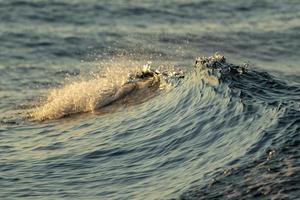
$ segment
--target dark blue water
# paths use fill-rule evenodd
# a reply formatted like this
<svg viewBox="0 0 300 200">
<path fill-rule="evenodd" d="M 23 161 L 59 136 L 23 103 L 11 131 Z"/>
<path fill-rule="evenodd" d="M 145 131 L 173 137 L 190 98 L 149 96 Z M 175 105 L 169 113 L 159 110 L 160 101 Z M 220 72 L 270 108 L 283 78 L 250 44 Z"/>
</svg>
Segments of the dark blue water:
<svg viewBox="0 0 300 200">
<path fill-rule="evenodd" d="M 299 59 L 300 3 L 296 0 L 276 1 L 264 0 L 236 1 L 214 0 L 210 1 L 196 0 L 157 1 L 119 0 L 113 1 L 79 0 L 0 0 L 0 199 L 297 199 L 300 195 L 299 173 L 300 139 L 300 76 Z M 181 69 L 185 72 L 185 78 L 175 83 L 164 83 L 157 93 L 142 98 L 134 98 L 125 104 L 121 103 L 97 110 L 92 106 L 102 98 L 102 92 L 120 87 L 125 82 L 127 71 L 142 67 L 145 63 L 162 70 Z M 225 54 L 228 64 L 241 65 L 248 62 L 248 71 L 242 74 L 213 73 L 192 68 L 197 56 L 208 56 L 216 52 Z"/>
</svg>

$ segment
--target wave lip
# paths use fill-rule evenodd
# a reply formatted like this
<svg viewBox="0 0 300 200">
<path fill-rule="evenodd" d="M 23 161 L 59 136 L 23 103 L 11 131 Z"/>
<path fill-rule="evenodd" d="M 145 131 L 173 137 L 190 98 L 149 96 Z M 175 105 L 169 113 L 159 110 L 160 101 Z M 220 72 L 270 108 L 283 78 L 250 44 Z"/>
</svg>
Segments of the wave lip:
<svg viewBox="0 0 300 200">
<path fill-rule="evenodd" d="M 115 68 L 106 70 L 105 74 L 97 75 L 89 80 L 81 80 L 72 82 L 60 88 L 56 88 L 51 90 L 45 102 L 40 106 L 38 106 L 31 112 L 30 117 L 34 120 L 42 121 L 49 119 L 56 119 L 78 113 L 89 112 L 93 112 L 99 109 L 120 101 L 129 102 L 141 102 L 148 97 L 151 97 L 159 88 L 162 89 L 167 84 L 171 85 L 171 83 L 166 83 L 172 79 L 167 76 L 173 77 L 177 76 L 182 77 L 181 73 L 174 73 L 172 76 L 158 71 L 153 71 L 150 69 L 150 65 L 146 65 L 141 69 L 131 69 L 127 68 L 117 69 Z"/>
<path fill-rule="evenodd" d="M 195 62 L 195 67 L 198 68 L 204 68 L 216 70 L 223 74 L 242 74 L 246 72 L 247 72 L 247 65 L 240 66 L 227 63 L 224 55 L 216 54 L 215 55 L 208 57 L 198 57 Z"/>
</svg>

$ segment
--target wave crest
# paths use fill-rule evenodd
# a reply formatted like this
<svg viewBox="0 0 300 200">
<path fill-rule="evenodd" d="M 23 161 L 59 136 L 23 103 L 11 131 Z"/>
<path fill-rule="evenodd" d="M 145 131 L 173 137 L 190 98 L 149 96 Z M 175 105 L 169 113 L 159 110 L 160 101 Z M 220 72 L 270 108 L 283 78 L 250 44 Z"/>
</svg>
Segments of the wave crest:
<svg viewBox="0 0 300 200">
<path fill-rule="evenodd" d="M 93 76 L 90 80 L 80 80 L 72 82 L 60 88 L 51 89 L 49 94 L 45 103 L 40 106 L 38 106 L 30 113 L 30 117 L 36 120 L 42 121 L 48 119 L 55 119 L 63 117 L 71 114 L 83 112 L 92 112 L 99 106 L 99 102 L 109 101 L 112 96 L 117 90 L 120 86 L 124 84 L 128 77 L 130 69 L 126 68 L 118 68 L 113 69 L 107 68 L 102 74 L 98 74 Z"/>
</svg>

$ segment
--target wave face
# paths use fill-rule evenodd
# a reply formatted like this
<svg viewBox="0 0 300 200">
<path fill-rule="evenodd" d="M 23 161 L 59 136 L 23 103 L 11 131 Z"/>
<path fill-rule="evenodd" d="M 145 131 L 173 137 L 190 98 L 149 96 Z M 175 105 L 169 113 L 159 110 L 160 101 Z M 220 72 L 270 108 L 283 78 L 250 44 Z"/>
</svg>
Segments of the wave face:
<svg viewBox="0 0 300 200">
<path fill-rule="evenodd" d="M 273 1 L 269 0 L 175 0 L 171 1 L 125 0 L 102 1 L 96 0 L 53 0 L 49 1 L 33 0 L 0 0 L 0 199 L 102 199 L 106 200 L 133 199 L 292 199 L 299 199 L 299 144 L 300 48 L 299 35 L 300 5 L 298 0 Z M 163 70 L 182 69 L 185 73 L 185 78 L 180 80 L 165 80 L 166 84 L 156 93 L 146 94 L 142 93 L 102 109 L 94 109 L 127 80 L 127 72 L 149 63 L 155 69 Z M 196 57 L 213 55 L 216 51 L 226 55 L 226 59 L 198 58 L 210 61 L 194 67 Z M 249 67 L 239 64 L 247 62 Z"/>
<path fill-rule="evenodd" d="M 225 135 L 231 135 L 230 141 L 238 141 L 233 146 L 226 140 L 225 145 L 232 150 L 229 155 L 233 155 L 244 149 L 243 156 L 239 156 L 235 157 L 231 160 L 226 157 L 226 167 L 218 170 L 214 173 L 208 176 L 210 180 L 204 184 L 202 183 L 192 186 L 180 195 L 180 199 L 240 199 L 244 198 L 251 199 L 261 198 L 296 199 L 299 195 L 299 185 L 297 181 L 299 178 L 299 172 L 298 162 L 300 153 L 299 148 L 299 124 L 300 116 L 299 85 L 288 85 L 265 72 L 261 72 L 253 70 L 241 73 L 222 73 L 224 66 L 219 71 L 219 75 L 223 81 L 222 92 L 225 86 L 228 91 L 230 102 L 241 103 L 241 110 L 230 113 L 232 105 L 227 104 L 226 116 L 221 119 L 219 113 L 217 118 L 227 125 L 219 127 L 222 129 L 227 129 Z M 227 67 L 242 68 L 239 66 L 222 64 Z M 223 139 L 218 138 L 219 146 Z M 234 128 L 233 134 L 228 127 Z M 246 125 L 240 130 L 241 125 Z M 240 149 L 233 149 L 236 147 Z"/>
</svg>

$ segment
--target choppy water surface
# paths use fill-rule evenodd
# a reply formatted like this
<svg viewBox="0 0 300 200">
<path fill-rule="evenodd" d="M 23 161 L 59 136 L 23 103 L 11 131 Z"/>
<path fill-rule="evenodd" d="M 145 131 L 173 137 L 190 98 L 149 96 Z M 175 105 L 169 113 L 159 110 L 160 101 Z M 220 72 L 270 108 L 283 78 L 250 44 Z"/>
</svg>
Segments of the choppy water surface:
<svg viewBox="0 0 300 200">
<path fill-rule="evenodd" d="M 241 2 L 231 1 L 178 0 L 174 1 L 146 1 L 130 0 L 126 1 L 66 0 L 54 1 L 26 0 L 0 0 L 0 180 L 0 199 L 239 199 L 243 198 L 264 199 L 297 199 L 300 195 L 299 141 L 300 105 L 299 57 L 300 5 L 297 0 L 275 1 L 266 0 Z M 186 72 L 186 77 L 178 83 L 166 84 L 153 95 L 143 99 L 136 99 L 98 110 L 93 110 L 93 103 L 99 100 L 98 92 L 117 88 L 125 82 L 127 71 L 138 68 L 148 63 L 155 68 L 166 69 L 180 68 Z M 227 62 L 240 65 L 245 62 L 249 64 L 248 71 L 243 74 L 214 74 L 213 82 L 203 71 L 193 69 L 196 57 L 211 55 L 217 51 L 226 55 Z M 32 112 L 48 101 L 53 103 L 40 113 L 41 118 L 32 119 Z M 71 105 L 76 105 L 75 110 L 83 113 L 61 118 Z M 50 120 L 42 120 L 51 115 Z"/>
</svg>

